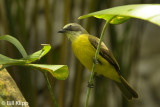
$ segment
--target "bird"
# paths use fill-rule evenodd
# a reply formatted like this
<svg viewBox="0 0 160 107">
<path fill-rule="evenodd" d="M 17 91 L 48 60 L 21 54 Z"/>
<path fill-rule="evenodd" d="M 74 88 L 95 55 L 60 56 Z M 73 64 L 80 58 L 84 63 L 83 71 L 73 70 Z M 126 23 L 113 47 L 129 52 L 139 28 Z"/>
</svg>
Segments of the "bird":
<svg viewBox="0 0 160 107">
<path fill-rule="evenodd" d="M 68 23 L 70 24 L 66 24 L 62 29 L 58 31 L 58 33 L 62 33 L 66 35 L 71 42 L 72 46 L 72 49 L 74 54 L 79 61 L 90 71 L 92 70 L 92 66 L 94 62 L 94 58 L 99 41 L 99 38 L 89 34 L 82 26 L 76 23 Z M 122 73 L 120 72 L 120 68 L 118 63 L 115 58 L 111 52 L 103 42 L 102 41 L 98 57 L 98 60 L 95 66 L 95 71 L 96 75 L 103 75 L 103 76 L 112 80 L 115 82 L 121 91 L 123 96 L 128 100 L 132 100 L 134 98 L 138 98 L 138 94 L 137 93 L 126 80 L 122 77 Z"/>
</svg>

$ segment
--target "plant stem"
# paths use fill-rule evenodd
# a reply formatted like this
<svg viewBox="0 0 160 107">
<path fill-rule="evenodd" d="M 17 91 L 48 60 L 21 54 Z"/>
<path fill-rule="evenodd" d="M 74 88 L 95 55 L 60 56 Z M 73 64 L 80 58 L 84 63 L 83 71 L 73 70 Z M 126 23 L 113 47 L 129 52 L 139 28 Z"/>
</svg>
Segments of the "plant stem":
<svg viewBox="0 0 160 107">
<path fill-rule="evenodd" d="M 51 95 L 52 99 L 54 103 L 54 106 L 57 107 L 58 107 L 58 105 L 55 98 L 53 91 L 51 86 L 46 72 L 43 72 L 47 85 L 48 88 Z"/>
<path fill-rule="evenodd" d="M 110 20 L 106 21 L 106 22 L 103 28 L 100 38 L 97 49 L 95 55 L 95 59 L 94 57 L 95 61 L 96 63 L 97 61 L 100 49 L 101 44 L 103 39 L 104 33 L 110 21 L 111 19 L 112 21 L 112 17 Z M 95 65 L 97 64 L 93 63 L 92 68 L 91 75 L 89 80 L 89 84 L 93 84 L 93 80 L 95 68 Z M 86 98 L 85 107 L 88 107 L 88 103 L 91 90 L 90 86 L 89 88 L 88 86 L 87 94 Z"/>
</svg>

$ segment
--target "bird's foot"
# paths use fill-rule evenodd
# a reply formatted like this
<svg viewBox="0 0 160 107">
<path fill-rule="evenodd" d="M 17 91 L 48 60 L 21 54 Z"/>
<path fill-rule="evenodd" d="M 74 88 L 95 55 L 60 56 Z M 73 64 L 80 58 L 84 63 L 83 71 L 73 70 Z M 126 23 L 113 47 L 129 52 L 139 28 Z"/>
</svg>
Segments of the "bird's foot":
<svg viewBox="0 0 160 107">
<path fill-rule="evenodd" d="M 88 87 L 90 88 L 94 88 L 94 84 L 89 82 L 88 83 Z"/>
<path fill-rule="evenodd" d="M 93 57 L 93 62 L 94 64 L 98 64 L 99 63 L 98 60 L 95 59 L 95 57 Z"/>
</svg>

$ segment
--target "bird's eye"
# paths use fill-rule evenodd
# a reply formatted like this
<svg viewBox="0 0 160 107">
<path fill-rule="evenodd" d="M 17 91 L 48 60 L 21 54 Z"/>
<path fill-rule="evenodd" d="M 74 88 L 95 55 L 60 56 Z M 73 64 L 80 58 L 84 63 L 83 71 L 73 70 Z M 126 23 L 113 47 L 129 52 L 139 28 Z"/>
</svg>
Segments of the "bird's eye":
<svg viewBox="0 0 160 107">
<path fill-rule="evenodd" d="M 73 28 L 71 24 L 68 28 L 70 31 L 73 31 Z"/>
<path fill-rule="evenodd" d="M 70 25 L 69 28 L 70 30 L 72 27 L 72 25 Z"/>
</svg>

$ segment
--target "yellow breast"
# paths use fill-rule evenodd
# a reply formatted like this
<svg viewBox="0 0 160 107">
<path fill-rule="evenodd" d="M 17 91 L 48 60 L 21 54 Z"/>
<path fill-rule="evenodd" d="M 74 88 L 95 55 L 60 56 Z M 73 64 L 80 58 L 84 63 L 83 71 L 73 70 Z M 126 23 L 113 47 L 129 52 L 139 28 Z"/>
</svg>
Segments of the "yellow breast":
<svg viewBox="0 0 160 107">
<path fill-rule="evenodd" d="M 86 34 L 82 34 L 84 35 L 80 35 L 76 40 L 72 41 L 72 49 L 75 55 L 85 67 L 91 71 L 93 63 L 93 59 L 95 55 L 96 50 L 92 45 L 88 39 L 88 35 Z M 98 60 L 102 63 L 97 64 L 95 70 L 95 72 L 99 75 L 104 75 L 104 76 L 116 81 L 119 81 L 119 76 L 118 74 L 112 65 L 105 59 L 99 55 L 98 58 Z"/>
</svg>

